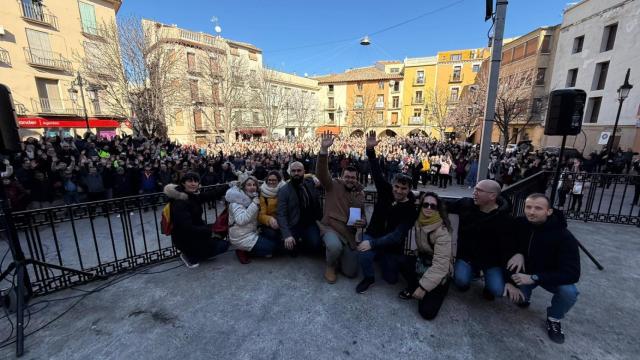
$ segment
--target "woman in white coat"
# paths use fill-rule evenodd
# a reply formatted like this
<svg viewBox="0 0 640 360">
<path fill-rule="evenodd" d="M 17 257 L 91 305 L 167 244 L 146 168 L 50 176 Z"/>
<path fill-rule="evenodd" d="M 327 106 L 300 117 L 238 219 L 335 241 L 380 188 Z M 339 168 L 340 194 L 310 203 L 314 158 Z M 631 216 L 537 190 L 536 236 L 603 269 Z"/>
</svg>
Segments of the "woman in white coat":
<svg viewBox="0 0 640 360">
<path fill-rule="evenodd" d="M 252 176 L 247 176 L 240 179 L 237 185 L 230 188 L 226 193 L 225 198 L 228 203 L 229 213 L 229 240 L 231 244 L 236 247 L 236 254 L 239 260 L 242 264 L 246 264 L 250 262 L 250 256 L 271 257 L 276 247 L 276 243 L 269 238 L 258 235 L 258 223 L 259 203 L 258 182 L 256 178 Z"/>
</svg>

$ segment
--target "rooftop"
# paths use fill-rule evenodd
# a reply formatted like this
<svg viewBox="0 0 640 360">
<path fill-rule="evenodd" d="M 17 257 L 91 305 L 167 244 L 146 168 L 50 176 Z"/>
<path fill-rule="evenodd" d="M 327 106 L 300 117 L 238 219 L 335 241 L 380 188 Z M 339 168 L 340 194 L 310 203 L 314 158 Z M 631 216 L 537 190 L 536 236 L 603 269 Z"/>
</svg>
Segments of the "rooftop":
<svg viewBox="0 0 640 360">
<path fill-rule="evenodd" d="M 351 69 L 344 72 L 346 73 L 328 75 L 315 78 L 320 84 L 327 83 L 352 82 L 359 81 L 388 80 L 398 80 L 402 79 L 402 74 L 389 74 L 372 66 L 370 67 Z"/>
</svg>

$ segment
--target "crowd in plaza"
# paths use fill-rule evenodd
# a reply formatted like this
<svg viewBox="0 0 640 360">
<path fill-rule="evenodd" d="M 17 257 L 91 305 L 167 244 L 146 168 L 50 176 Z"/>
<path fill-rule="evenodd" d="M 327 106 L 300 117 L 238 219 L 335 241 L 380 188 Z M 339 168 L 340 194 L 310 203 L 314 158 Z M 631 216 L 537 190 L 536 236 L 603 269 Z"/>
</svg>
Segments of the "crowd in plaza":
<svg viewBox="0 0 640 360">
<path fill-rule="evenodd" d="M 502 187 L 497 181 L 486 179 L 474 184 L 473 197 L 446 202 L 435 192 L 412 191 L 414 177 L 399 170 L 390 179 L 381 166 L 382 153 L 394 146 L 377 139 L 374 132 L 360 141 L 364 147 L 377 197 L 370 219 L 365 215 L 364 186 L 358 179 L 358 169 L 352 164 L 346 165 L 336 177 L 331 174 L 330 167 L 342 143 L 327 132 L 319 140 L 314 171 L 309 175 L 303 162 L 294 160 L 285 168 L 290 180 L 285 182 L 277 169 L 269 170 L 263 183 L 250 172 L 238 173 L 238 180 L 214 188 L 210 191 L 200 191 L 201 175 L 190 170 L 175 184 L 168 184 L 163 190 L 169 199 L 172 240 L 186 266 L 190 268 L 233 247 L 240 263 L 247 264 L 255 257 L 269 258 L 276 255 L 324 254 L 326 265 L 323 279 L 333 285 L 341 274 L 348 278 L 362 277 L 355 290 L 360 294 L 367 292 L 376 282 L 375 262 L 379 264 L 382 277 L 387 283 L 396 284 L 403 278 L 406 286 L 398 295 L 403 301 L 417 300 L 418 313 L 429 321 L 437 316 L 451 286 L 461 291 L 469 291 L 475 278 L 484 277 L 483 297 L 488 301 L 505 296 L 522 308 L 528 308 L 533 289 L 539 286 L 554 294 L 547 312 L 547 332 L 552 341 L 560 343 L 565 341 L 560 321 L 577 301 L 580 264 L 577 241 L 568 230 L 562 213 L 554 212 L 545 194 L 533 193 L 526 199 L 523 218 L 513 218 L 509 203 L 500 196 Z M 203 204 L 223 198 L 228 205 L 212 226 L 202 220 Z M 415 246 L 408 250 L 405 240 L 412 230 Z M 452 227 L 449 213 L 458 214 L 459 222 L 457 228 Z M 324 202 L 321 202 L 320 189 L 324 189 Z M 222 224 L 222 233 L 215 229 Z"/>
<path fill-rule="evenodd" d="M 203 146 L 181 145 L 164 139 L 125 136 L 108 139 L 89 135 L 82 137 L 56 137 L 28 138 L 22 145 L 22 152 L 3 159 L 2 176 L 8 198 L 14 211 L 77 203 L 159 192 L 169 183 L 176 183 L 189 170 L 201 175 L 202 185 L 212 185 L 236 180 L 239 174 L 250 173 L 262 182 L 271 170 L 279 171 L 287 179 L 286 167 L 293 161 L 300 161 L 308 172 L 314 172 L 319 148 L 316 141 L 301 140 L 258 141 L 212 144 Z M 420 185 L 431 185 L 445 188 L 454 184 L 471 188 L 476 184 L 479 145 L 449 141 L 442 141 L 427 137 L 386 137 L 381 140 L 379 162 L 384 175 L 389 180 L 399 173 L 411 176 L 413 190 Z M 486 172 L 488 177 L 504 185 L 509 185 L 541 170 L 553 170 L 557 160 L 556 155 L 538 151 L 531 152 L 526 146 L 508 152 L 496 145 L 492 151 L 492 160 Z M 350 165 L 357 169 L 359 182 L 366 187 L 371 183 L 371 172 L 362 138 L 345 137 L 336 139 L 329 162 L 330 173 L 335 177 Z M 592 172 L 604 169 L 617 172 L 629 171 L 633 153 L 618 151 L 608 167 L 605 156 L 595 153 L 580 162 L 582 171 Z"/>
</svg>

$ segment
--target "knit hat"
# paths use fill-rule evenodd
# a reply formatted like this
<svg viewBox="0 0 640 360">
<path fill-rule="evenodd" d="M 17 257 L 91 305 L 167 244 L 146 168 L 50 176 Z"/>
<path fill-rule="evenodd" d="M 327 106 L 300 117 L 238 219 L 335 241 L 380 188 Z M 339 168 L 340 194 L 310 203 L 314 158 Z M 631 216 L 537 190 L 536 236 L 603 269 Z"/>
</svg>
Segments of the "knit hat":
<svg viewBox="0 0 640 360">
<path fill-rule="evenodd" d="M 200 176 L 198 173 L 191 171 L 188 172 L 184 174 L 180 181 L 180 184 L 184 184 L 187 180 L 191 180 L 193 181 L 200 182 Z"/>
</svg>

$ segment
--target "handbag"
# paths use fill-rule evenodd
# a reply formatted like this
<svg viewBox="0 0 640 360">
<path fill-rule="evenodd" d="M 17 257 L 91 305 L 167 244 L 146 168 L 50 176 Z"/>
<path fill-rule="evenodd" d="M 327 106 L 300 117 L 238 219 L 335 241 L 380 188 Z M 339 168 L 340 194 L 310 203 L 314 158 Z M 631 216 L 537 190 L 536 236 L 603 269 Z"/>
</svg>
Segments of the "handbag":
<svg viewBox="0 0 640 360">
<path fill-rule="evenodd" d="M 212 230 L 214 233 L 226 236 L 229 230 L 229 213 L 228 208 L 229 207 L 225 206 L 224 210 L 219 214 L 212 226 Z"/>
</svg>

